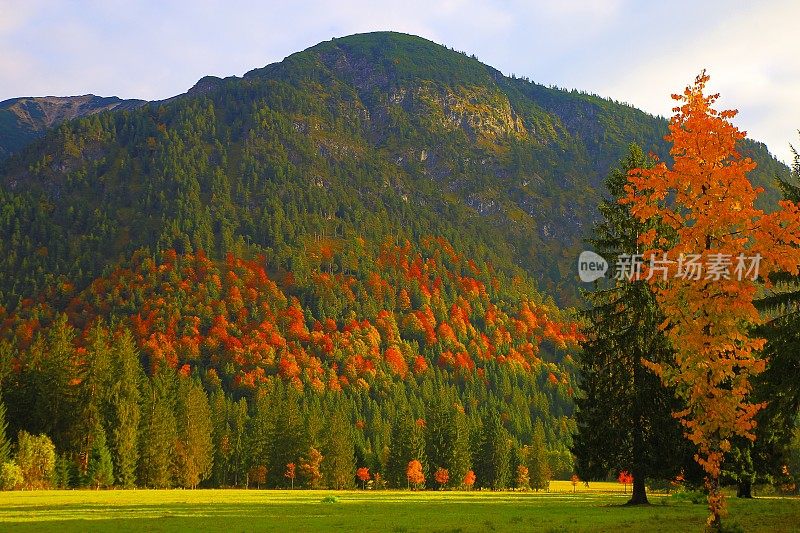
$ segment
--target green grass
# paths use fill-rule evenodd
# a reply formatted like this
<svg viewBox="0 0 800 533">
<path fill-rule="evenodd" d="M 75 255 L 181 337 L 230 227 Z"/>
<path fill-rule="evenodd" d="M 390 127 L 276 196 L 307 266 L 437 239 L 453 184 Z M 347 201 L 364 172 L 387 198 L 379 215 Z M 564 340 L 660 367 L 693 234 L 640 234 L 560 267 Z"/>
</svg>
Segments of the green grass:
<svg viewBox="0 0 800 533">
<path fill-rule="evenodd" d="M 0 531 L 142 531 L 375 531 L 398 532 L 430 531 L 453 532 L 529 531 L 702 531 L 706 506 L 657 495 L 650 498 L 654 505 L 642 508 L 621 507 L 626 498 L 620 493 L 564 492 L 538 493 L 499 492 L 293 491 L 221 490 L 138 490 L 134 491 L 53 491 L 0 493 Z M 800 498 L 766 498 L 743 502 L 734 498 L 731 502 L 731 521 L 738 523 L 745 531 L 797 531 L 800 526 Z M 567 486 L 556 485 L 556 490 L 565 490 Z"/>
</svg>

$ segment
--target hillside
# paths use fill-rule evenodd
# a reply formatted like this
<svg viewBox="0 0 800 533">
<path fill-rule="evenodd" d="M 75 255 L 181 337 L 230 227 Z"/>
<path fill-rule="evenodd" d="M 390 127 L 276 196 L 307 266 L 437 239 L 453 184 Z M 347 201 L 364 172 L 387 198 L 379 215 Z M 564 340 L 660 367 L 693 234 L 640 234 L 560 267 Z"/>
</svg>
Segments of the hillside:
<svg viewBox="0 0 800 533">
<path fill-rule="evenodd" d="M 447 236 L 455 245 L 478 255 L 493 255 L 497 264 L 524 268 L 538 281 L 540 288 L 562 302 L 573 302 L 576 291 L 573 260 L 594 218 L 604 175 L 632 141 L 665 157 L 665 121 L 624 105 L 578 92 L 567 92 L 508 77 L 474 59 L 421 38 L 393 33 L 376 33 L 331 40 L 239 78 L 206 78 L 186 95 L 131 111 L 102 114 L 71 123 L 5 164 L 3 203 L 20 207 L 2 219 L 2 272 L 28 273 L 3 278 L 0 298 L 12 306 L 19 297 L 42 289 L 47 280 L 62 275 L 84 284 L 111 263 L 142 246 L 203 248 L 216 258 L 229 251 L 276 254 L 286 263 L 288 250 L 304 234 L 370 234 L 378 240 L 395 233 L 415 239 L 427 233 Z M 787 171 L 758 143 L 743 147 L 760 165 L 751 178 L 770 189 L 769 201 L 778 197 L 771 180 Z M 23 236 L 16 227 L 38 229 Z M 274 217 L 286 218 L 289 224 L 275 223 Z"/>
<path fill-rule="evenodd" d="M 0 385 L 11 435 L 23 430 L 51 438 L 61 461 L 59 486 L 87 485 L 91 458 L 108 448 L 119 487 L 284 485 L 298 464 L 298 484 L 342 488 L 353 484 L 355 467 L 368 467 L 392 487 L 407 487 L 406 466 L 417 459 L 427 478 L 442 467 L 452 476 L 434 487 L 472 485 L 494 489 L 525 485 L 512 477 L 520 466 L 566 478 L 572 473 L 574 352 L 581 333 L 565 303 L 575 302 L 574 260 L 596 214 L 602 178 L 633 141 L 665 157 L 665 121 L 613 101 L 509 78 L 477 60 L 417 37 L 390 32 L 334 39 L 237 78 L 205 77 L 184 95 L 69 119 L 0 163 Z M 762 165 L 752 178 L 766 185 L 784 170 L 759 143 L 742 147 Z"/>
<path fill-rule="evenodd" d="M 93 95 L 61 97 L 50 96 L 44 97 L 23 97 L 10 99 L 0 102 L 0 160 L 22 149 L 36 139 L 44 135 L 47 130 L 69 120 L 105 111 L 127 109 L 134 109 L 144 104 L 143 100 L 123 100 L 116 97 L 101 97 Z"/>
</svg>

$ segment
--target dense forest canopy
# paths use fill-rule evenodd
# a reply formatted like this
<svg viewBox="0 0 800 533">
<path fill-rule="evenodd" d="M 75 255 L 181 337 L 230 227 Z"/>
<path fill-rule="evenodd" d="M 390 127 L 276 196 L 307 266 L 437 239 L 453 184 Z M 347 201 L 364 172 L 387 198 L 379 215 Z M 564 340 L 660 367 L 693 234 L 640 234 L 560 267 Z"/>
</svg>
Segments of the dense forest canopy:
<svg viewBox="0 0 800 533">
<path fill-rule="evenodd" d="M 63 123 L 0 161 L 0 425 L 0 479 L 8 486 L 266 486 L 349 487 L 356 483 L 395 487 L 547 488 L 548 479 L 573 475 L 574 396 L 579 395 L 574 354 L 588 341 L 571 306 L 579 303 L 574 262 L 598 215 L 597 206 L 607 194 L 603 180 L 633 141 L 669 162 L 666 121 L 614 101 L 508 77 L 470 57 L 417 37 L 384 32 L 334 39 L 237 78 L 205 78 L 183 96 L 88 115 Z M 764 207 L 774 208 L 781 194 L 773 180 L 789 173 L 761 144 L 742 139 L 738 148 L 759 164 L 749 178 L 765 187 Z M 45 458 L 37 471 L 20 462 L 27 456 Z M 607 476 L 622 463 L 601 462 Z"/>
</svg>

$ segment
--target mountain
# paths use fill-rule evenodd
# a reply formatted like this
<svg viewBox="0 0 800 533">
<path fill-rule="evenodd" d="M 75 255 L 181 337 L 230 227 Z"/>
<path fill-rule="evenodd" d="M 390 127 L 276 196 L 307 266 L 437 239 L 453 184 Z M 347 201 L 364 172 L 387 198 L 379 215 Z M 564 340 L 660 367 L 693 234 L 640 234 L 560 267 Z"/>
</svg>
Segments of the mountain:
<svg viewBox="0 0 800 533">
<path fill-rule="evenodd" d="M 44 135 L 45 131 L 66 121 L 104 111 L 127 109 L 133 109 L 144 104 L 144 100 L 123 100 L 116 97 L 102 97 L 91 95 L 60 97 L 51 96 L 41 97 L 23 97 L 10 99 L 0 102 L 0 159 L 18 151 L 34 140 Z"/>
<path fill-rule="evenodd" d="M 667 159 L 666 121 L 614 101 L 508 77 L 471 57 L 415 36 L 384 32 L 333 39 L 236 78 L 205 77 L 184 94 L 159 102 L 128 104 L 64 121 L 0 162 L 0 390 L 8 410 L 9 430 L 49 435 L 63 458 L 81 469 L 95 433 L 139 435 L 138 455 L 114 451 L 115 469 L 126 468 L 125 485 L 194 487 L 201 479 L 181 466 L 193 463 L 179 442 L 191 413 L 212 424 L 213 469 L 202 472 L 213 486 L 238 486 L 265 473 L 268 486 L 283 486 L 286 466 L 345 449 L 345 470 L 365 465 L 395 487 L 405 486 L 408 461 L 420 460 L 428 473 L 444 465 L 457 487 L 472 468 L 481 487 L 506 488 L 535 432 L 545 436 L 551 470 L 568 477 L 572 471 L 574 351 L 581 336 L 568 304 L 576 301 L 575 258 L 595 219 L 604 176 L 633 142 Z M 762 145 L 748 140 L 741 148 L 760 163 L 752 178 L 769 189 L 767 205 L 779 195 L 770 181 L 787 170 Z"/>
<path fill-rule="evenodd" d="M 24 278 L 7 276 L 0 290 L 17 297 L 41 286 L 47 276 L 64 274 L 87 281 L 113 260 L 144 245 L 156 247 L 177 239 L 220 254 L 238 241 L 259 250 L 274 249 L 280 237 L 258 225 L 276 212 L 267 205 L 298 200 L 287 197 L 291 187 L 307 198 L 299 210 L 315 213 L 314 232 L 363 231 L 366 220 L 352 220 L 354 208 L 379 215 L 377 233 L 419 233 L 415 222 L 447 227 L 475 242 L 491 245 L 493 253 L 529 272 L 544 290 L 562 302 L 574 302 L 577 285 L 573 262 L 594 219 L 604 176 L 632 141 L 667 159 L 666 121 L 620 103 L 579 92 L 544 87 L 524 79 L 509 78 L 477 60 L 418 37 L 388 32 L 334 39 L 237 78 L 205 78 L 185 95 L 131 110 L 111 112 L 72 122 L 23 154 L 6 162 L 3 180 L 7 193 L 42 194 L 48 203 L 48 230 L 25 240 L 22 248 L 4 239 L 5 272 L 40 272 Z M 751 178 L 768 189 L 767 205 L 779 197 L 773 179 L 788 172 L 761 144 L 749 141 L 742 148 L 760 164 Z M 224 206 L 213 206 L 215 184 L 226 187 Z M 36 252 L 48 248 L 46 258 Z"/>
</svg>

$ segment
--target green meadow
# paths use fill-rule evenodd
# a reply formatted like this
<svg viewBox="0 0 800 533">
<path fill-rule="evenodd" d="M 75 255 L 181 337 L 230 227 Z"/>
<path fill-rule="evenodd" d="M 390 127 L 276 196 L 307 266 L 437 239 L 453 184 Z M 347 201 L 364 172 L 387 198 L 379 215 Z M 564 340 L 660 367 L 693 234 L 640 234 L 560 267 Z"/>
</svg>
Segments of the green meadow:
<svg viewBox="0 0 800 533">
<path fill-rule="evenodd" d="M 565 484 L 558 490 L 547 493 L 523 492 L 295 491 L 223 490 L 45 491 L 0 493 L 0 531 L 113 531 L 117 533 L 128 531 L 362 531 L 391 532 L 436 531 L 447 532 L 524 531 L 701 531 L 706 517 L 705 505 L 667 496 L 654 495 L 650 506 L 634 508 L 622 506 L 627 499 L 618 488 L 593 487 L 591 491 L 582 487 L 574 494 Z M 758 498 L 748 501 L 731 498 L 729 523 L 738 525 L 740 530 L 774 532 L 800 530 L 800 498 Z"/>
</svg>

